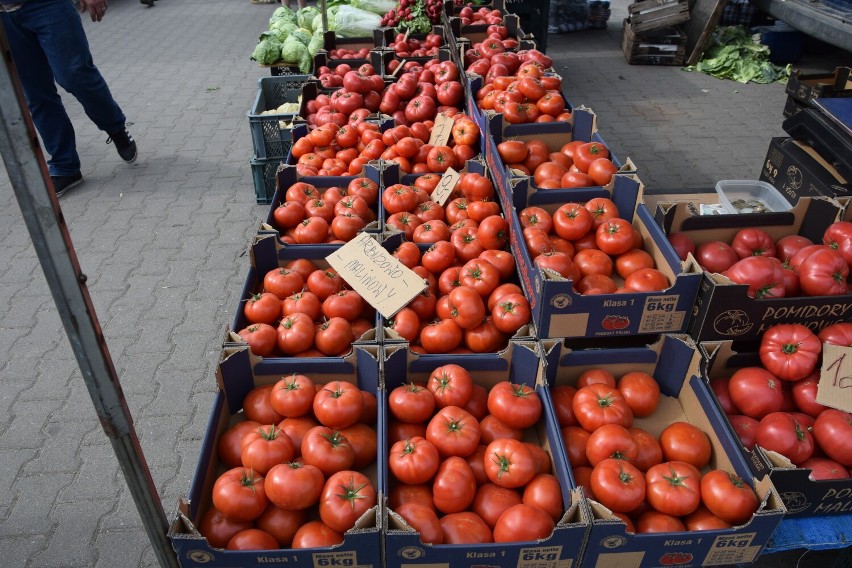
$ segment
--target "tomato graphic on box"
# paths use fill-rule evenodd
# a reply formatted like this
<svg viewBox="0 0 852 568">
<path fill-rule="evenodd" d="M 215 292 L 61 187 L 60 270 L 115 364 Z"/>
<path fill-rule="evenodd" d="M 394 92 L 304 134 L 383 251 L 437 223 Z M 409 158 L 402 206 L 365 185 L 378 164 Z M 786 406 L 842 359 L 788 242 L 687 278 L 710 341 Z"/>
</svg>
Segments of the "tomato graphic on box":
<svg viewBox="0 0 852 568">
<path fill-rule="evenodd" d="M 601 325 L 604 330 L 619 330 L 627 328 L 630 324 L 630 320 L 628 317 L 620 315 L 607 315 L 602 321 Z"/>
<path fill-rule="evenodd" d="M 667 553 L 663 555 L 660 559 L 660 563 L 663 565 L 670 565 L 685 564 L 690 562 L 693 560 L 693 556 L 691 553 L 679 552 L 673 553 Z"/>
</svg>

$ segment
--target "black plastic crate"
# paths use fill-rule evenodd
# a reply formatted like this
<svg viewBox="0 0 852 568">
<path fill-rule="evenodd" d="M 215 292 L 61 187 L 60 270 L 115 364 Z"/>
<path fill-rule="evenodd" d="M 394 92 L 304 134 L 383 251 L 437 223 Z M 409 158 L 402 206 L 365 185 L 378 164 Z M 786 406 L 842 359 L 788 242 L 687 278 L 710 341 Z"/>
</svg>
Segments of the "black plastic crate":
<svg viewBox="0 0 852 568">
<path fill-rule="evenodd" d="M 257 160 L 272 159 L 282 159 L 286 157 L 292 137 L 290 125 L 294 120 L 298 120 L 298 111 L 290 113 L 261 114 L 265 111 L 275 109 L 285 103 L 297 103 L 302 92 L 302 86 L 312 78 L 307 75 L 293 75 L 289 76 L 265 77 L 260 79 L 258 83 L 258 92 L 252 108 L 248 115 L 255 155 Z"/>
<path fill-rule="evenodd" d="M 276 174 L 282 163 L 282 159 L 267 159 L 263 160 L 253 159 L 250 162 L 257 204 L 270 204 L 276 190 Z M 289 143 L 285 153 L 289 153 Z"/>
</svg>

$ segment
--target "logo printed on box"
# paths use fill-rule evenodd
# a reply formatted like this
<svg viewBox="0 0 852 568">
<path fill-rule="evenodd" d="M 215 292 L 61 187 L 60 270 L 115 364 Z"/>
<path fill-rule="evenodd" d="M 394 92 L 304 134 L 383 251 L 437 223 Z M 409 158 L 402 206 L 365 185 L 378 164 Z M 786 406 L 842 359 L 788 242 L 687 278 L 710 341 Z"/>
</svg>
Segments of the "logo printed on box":
<svg viewBox="0 0 852 568">
<path fill-rule="evenodd" d="M 187 557 L 190 561 L 201 564 L 209 562 L 214 560 L 214 557 L 206 551 L 196 550 L 192 550 L 187 553 Z"/>
<path fill-rule="evenodd" d="M 608 549 L 612 549 L 620 547 L 625 545 L 627 541 L 626 537 L 618 535 L 613 535 L 605 538 L 600 542 L 601 546 Z"/>
<path fill-rule="evenodd" d="M 660 557 L 659 561 L 661 565 L 674 565 L 690 563 L 693 559 L 693 554 L 686 552 L 667 552 Z"/>
<path fill-rule="evenodd" d="M 398 553 L 401 557 L 407 560 L 413 560 L 424 556 L 424 552 L 421 548 L 414 546 L 408 546 L 400 549 Z"/>
<path fill-rule="evenodd" d="M 715 318 L 713 325 L 714 330 L 721 335 L 733 336 L 737 336 L 745 334 L 753 327 L 753 323 L 749 319 L 748 315 L 744 310 L 735 309 L 725 311 Z"/>
<path fill-rule="evenodd" d="M 782 500 L 789 513 L 798 513 L 810 507 L 810 504 L 807 499 L 806 495 L 800 492 L 785 492 L 780 494 Z"/>
</svg>

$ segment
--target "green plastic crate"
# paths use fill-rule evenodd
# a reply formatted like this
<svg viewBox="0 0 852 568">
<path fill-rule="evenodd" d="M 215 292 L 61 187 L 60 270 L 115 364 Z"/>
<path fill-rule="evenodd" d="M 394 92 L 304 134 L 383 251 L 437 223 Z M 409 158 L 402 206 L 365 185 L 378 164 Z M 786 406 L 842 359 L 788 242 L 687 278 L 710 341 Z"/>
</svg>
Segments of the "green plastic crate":
<svg viewBox="0 0 852 568">
<path fill-rule="evenodd" d="M 264 111 L 274 109 L 284 103 L 297 103 L 301 94 L 303 85 L 312 78 L 307 75 L 293 75 L 289 76 L 264 77 L 259 80 L 257 95 L 253 106 L 248 115 L 254 150 L 256 160 L 275 159 L 285 159 L 292 139 L 291 128 L 287 127 L 281 128 L 281 122 L 290 123 L 295 120 L 299 120 L 298 112 L 277 114 L 260 114 Z"/>
</svg>

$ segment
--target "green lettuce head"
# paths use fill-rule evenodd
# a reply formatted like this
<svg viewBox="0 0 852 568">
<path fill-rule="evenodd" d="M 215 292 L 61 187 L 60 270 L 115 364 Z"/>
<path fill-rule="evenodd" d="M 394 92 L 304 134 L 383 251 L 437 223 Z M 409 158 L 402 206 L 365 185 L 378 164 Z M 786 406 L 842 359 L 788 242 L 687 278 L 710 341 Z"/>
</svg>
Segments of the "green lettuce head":
<svg viewBox="0 0 852 568">
<path fill-rule="evenodd" d="M 271 17 L 269 22 L 271 26 L 274 22 L 282 20 L 286 21 L 290 21 L 295 23 L 296 19 L 296 15 L 290 8 L 285 6 L 281 6 L 276 9 L 273 13 Z"/>
<path fill-rule="evenodd" d="M 304 53 L 308 55 L 307 46 L 294 37 L 290 36 L 281 47 L 281 58 L 284 62 L 294 64 L 299 64 Z"/>
<path fill-rule="evenodd" d="M 281 52 L 281 46 L 279 43 L 269 39 L 264 39 L 259 42 L 251 56 L 251 59 L 256 61 L 261 64 L 265 65 L 269 65 L 273 64 L 279 60 Z"/>
<path fill-rule="evenodd" d="M 299 9 L 296 15 L 297 22 L 299 26 L 313 30 L 312 23 L 316 16 L 320 14 L 320 12 L 315 6 L 309 6 L 304 8 Z"/>
</svg>

